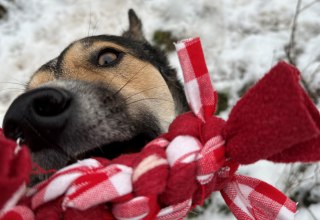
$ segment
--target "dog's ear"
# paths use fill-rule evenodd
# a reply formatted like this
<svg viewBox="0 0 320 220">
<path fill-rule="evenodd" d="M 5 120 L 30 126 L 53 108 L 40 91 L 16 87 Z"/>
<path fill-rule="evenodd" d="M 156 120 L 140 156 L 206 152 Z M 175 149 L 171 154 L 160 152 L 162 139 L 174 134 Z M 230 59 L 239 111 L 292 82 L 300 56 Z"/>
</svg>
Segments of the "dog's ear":
<svg viewBox="0 0 320 220">
<path fill-rule="evenodd" d="M 129 22 L 129 26 L 128 30 L 124 32 L 122 36 L 125 37 L 132 39 L 132 40 L 145 42 L 146 40 L 143 33 L 142 28 L 142 23 L 141 21 L 133 9 L 129 9 L 128 14 Z"/>
</svg>

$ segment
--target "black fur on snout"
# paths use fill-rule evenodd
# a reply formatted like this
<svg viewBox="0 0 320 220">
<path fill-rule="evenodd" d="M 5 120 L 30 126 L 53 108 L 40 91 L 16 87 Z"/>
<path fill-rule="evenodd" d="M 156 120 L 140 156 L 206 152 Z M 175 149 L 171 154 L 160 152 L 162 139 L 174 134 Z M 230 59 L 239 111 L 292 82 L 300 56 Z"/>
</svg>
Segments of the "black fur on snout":
<svg viewBox="0 0 320 220">
<path fill-rule="evenodd" d="M 13 139 L 22 138 L 31 150 L 33 159 L 42 167 L 46 169 L 60 168 L 79 159 L 96 156 L 112 159 L 124 153 L 138 152 L 146 143 L 154 138 L 161 133 L 157 119 L 150 113 L 142 110 L 137 117 L 133 118 L 129 116 L 127 106 L 125 100 L 122 96 L 106 86 L 83 81 L 71 80 L 63 80 L 50 82 L 38 89 L 32 90 L 23 94 L 14 101 L 5 115 L 3 126 L 5 135 L 9 138 Z"/>
<path fill-rule="evenodd" d="M 72 111 L 72 94 L 66 90 L 59 88 L 39 88 L 23 94 L 12 103 L 5 116 L 3 123 L 4 134 L 8 138 L 15 140 L 19 138 L 29 143 L 33 142 L 40 137 L 45 138 L 51 138 L 56 133 L 61 132 L 64 128 Z M 35 151 L 39 150 L 39 143 L 30 145 L 31 150 Z"/>
</svg>

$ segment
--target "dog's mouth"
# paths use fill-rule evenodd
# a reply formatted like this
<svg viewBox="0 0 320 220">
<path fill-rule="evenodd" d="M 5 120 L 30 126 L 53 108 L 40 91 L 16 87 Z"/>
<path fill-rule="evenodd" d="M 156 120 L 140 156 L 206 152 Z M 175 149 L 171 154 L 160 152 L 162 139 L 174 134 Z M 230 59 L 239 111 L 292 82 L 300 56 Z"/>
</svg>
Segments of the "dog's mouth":
<svg viewBox="0 0 320 220">
<path fill-rule="evenodd" d="M 106 160 L 106 159 L 111 161 L 123 155 L 133 154 L 141 152 L 144 147 L 151 141 L 156 138 L 159 134 L 159 132 L 151 131 L 147 131 L 135 135 L 130 139 L 122 141 L 115 141 L 105 144 L 100 145 L 96 147 L 77 153 L 72 154 L 66 152 L 61 146 L 57 149 L 57 145 L 53 146 L 56 151 L 55 156 L 60 155 L 61 157 L 60 163 L 52 166 L 52 163 L 46 164 L 46 161 L 44 159 L 36 160 L 35 161 L 39 166 L 35 167 L 36 170 L 34 175 L 32 175 L 30 186 L 40 182 L 50 177 L 54 173 L 52 172 L 75 163 L 81 160 L 92 158 L 100 158 Z M 41 150 L 33 154 L 41 157 L 39 158 L 46 158 L 49 156 L 45 153 L 42 153 Z M 37 174 L 37 167 L 41 167 L 41 171 Z M 38 164 L 37 161 L 43 162 Z M 61 152 L 58 155 L 57 152 Z"/>
<path fill-rule="evenodd" d="M 144 147 L 144 146 L 158 136 L 155 133 L 151 132 L 150 133 L 146 132 L 147 133 L 141 133 L 135 136 L 129 140 L 112 142 L 110 143 L 99 146 L 85 152 L 83 152 L 78 155 L 74 158 L 69 161 L 68 165 L 80 160 L 97 157 L 103 158 L 111 160 L 125 154 L 131 154 L 140 152 Z"/>
</svg>

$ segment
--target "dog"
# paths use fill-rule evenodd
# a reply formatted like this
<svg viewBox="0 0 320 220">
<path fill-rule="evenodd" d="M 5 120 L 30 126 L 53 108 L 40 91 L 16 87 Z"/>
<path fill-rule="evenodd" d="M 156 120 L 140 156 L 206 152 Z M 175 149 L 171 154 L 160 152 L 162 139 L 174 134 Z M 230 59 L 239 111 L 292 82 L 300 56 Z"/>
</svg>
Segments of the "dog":
<svg viewBox="0 0 320 220">
<path fill-rule="evenodd" d="M 59 169 L 81 159 L 92 157 L 101 157 L 112 159 L 124 154 L 138 152 L 143 148 L 145 144 L 167 130 L 169 123 L 179 114 L 188 110 L 187 104 L 182 85 L 178 79 L 176 71 L 169 64 L 166 54 L 159 48 L 150 44 L 143 35 L 141 20 L 131 8 L 128 12 L 129 22 L 129 28 L 121 36 L 107 35 L 91 36 L 73 42 L 56 58 L 43 65 L 32 76 L 26 87 L 25 92 L 13 101 L 4 118 L 3 125 L 3 130 L 6 137 L 14 140 L 18 139 L 27 145 L 30 149 L 33 161 L 44 169 Z"/>
</svg>

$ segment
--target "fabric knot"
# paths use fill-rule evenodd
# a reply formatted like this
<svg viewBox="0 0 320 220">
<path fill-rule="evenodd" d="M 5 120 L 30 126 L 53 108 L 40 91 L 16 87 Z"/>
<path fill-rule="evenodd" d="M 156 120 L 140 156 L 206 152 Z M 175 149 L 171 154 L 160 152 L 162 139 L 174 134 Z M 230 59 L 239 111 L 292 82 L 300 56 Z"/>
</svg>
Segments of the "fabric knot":
<svg viewBox="0 0 320 220">
<path fill-rule="evenodd" d="M 216 172 L 221 169 L 221 167 L 225 164 L 226 160 L 225 155 L 225 150 L 224 145 L 225 141 L 223 139 L 221 135 L 213 137 L 211 139 L 207 141 L 201 150 L 198 155 L 197 178 L 201 185 L 209 183 L 212 179 L 215 173 Z"/>
<path fill-rule="evenodd" d="M 196 38 L 179 42 L 176 46 L 184 75 L 185 87 L 185 91 L 190 108 L 202 123 L 198 122 L 190 116 L 194 128 L 189 130 L 184 128 L 178 130 L 180 135 L 184 132 L 195 132 L 192 136 L 199 139 L 193 141 L 193 148 L 188 147 L 190 150 L 185 157 L 190 158 L 195 158 L 190 156 L 198 153 L 197 160 L 197 179 L 202 187 L 194 191 L 193 200 L 193 205 L 202 204 L 203 200 L 213 191 L 220 190 L 228 205 L 237 218 L 242 219 L 278 219 L 283 216 L 287 219 L 293 219 L 296 208 L 294 203 L 283 194 L 271 186 L 263 182 L 253 178 L 241 176 L 234 174 L 242 161 L 237 158 L 251 158 L 242 153 L 250 150 L 250 145 L 244 144 L 244 141 L 234 142 L 233 137 L 240 129 L 236 123 L 239 119 L 234 117 L 233 124 L 230 119 L 226 122 L 213 116 L 217 103 L 217 94 L 212 86 L 207 86 L 204 78 L 209 76 L 205 63 L 201 46 L 200 39 Z M 179 125 L 174 125 L 170 128 L 177 128 L 184 124 L 184 122 L 178 122 Z M 320 119 L 318 114 L 311 111 L 308 113 Z M 267 192 L 273 191 L 274 193 L 260 193 L 261 187 Z M 262 154 L 257 153 L 254 157 L 261 159 Z M 181 155 L 179 159 L 173 161 L 182 161 L 186 159 Z M 293 70 L 292 80 L 297 80 L 294 75 L 297 71 Z M 250 101 L 256 100 L 257 96 L 254 94 Z M 263 200 L 264 205 L 261 209 L 261 200 Z M 244 138 L 237 134 L 238 139 Z M 239 109 L 236 113 L 244 112 Z M 243 124 L 250 125 L 248 121 Z M 251 140 L 257 140 L 254 136 Z M 267 152 L 268 148 L 262 149 Z M 231 139 L 233 145 L 229 144 Z M 261 149 L 261 145 L 256 147 Z M 169 135 L 170 138 L 175 135 Z M 269 155 L 273 155 L 269 151 Z"/>
</svg>

